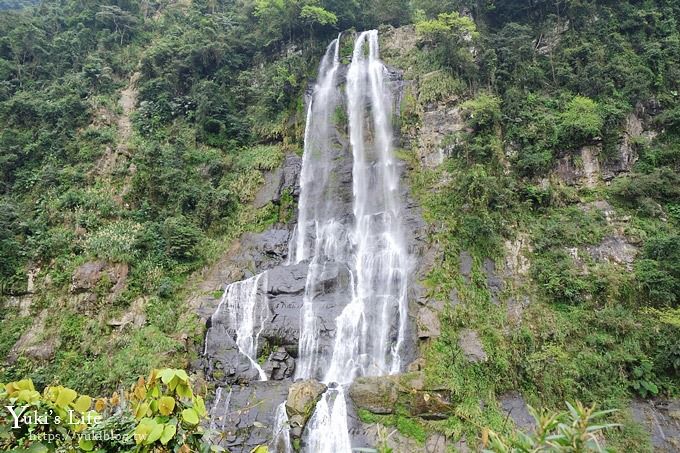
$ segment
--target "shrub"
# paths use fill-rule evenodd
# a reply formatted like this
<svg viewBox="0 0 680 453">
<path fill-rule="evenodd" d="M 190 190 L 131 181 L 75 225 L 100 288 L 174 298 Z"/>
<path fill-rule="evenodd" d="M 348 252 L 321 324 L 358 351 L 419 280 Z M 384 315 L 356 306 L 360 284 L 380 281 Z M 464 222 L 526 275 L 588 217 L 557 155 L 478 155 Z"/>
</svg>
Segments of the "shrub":
<svg viewBox="0 0 680 453">
<path fill-rule="evenodd" d="M 0 448 L 5 449 L 27 449 L 31 451 L 85 451 L 112 452 L 133 450 L 140 453 L 151 452 L 168 452 L 209 451 L 210 447 L 204 437 L 205 433 L 199 422 L 208 415 L 203 398 L 195 394 L 185 370 L 173 369 L 152 370 L 148 379 L 140 378 L 128 393 L 129 405 L 121 404 L 121 398 L 116 392 L 109 398 L 92 398 L 62 386 L 49 386 L 39 393 L 30 379 L 0 385 L 0 401 L 6 407 L 16 407 L 15 412 L 22 406 L 22 413 L 39 416 L 44 423 L 20 419 L 16 421 L 10 412 L 0 415 L 0 427 L 5 434 L 0 439 Z M 16 422 L 20 427 L 14 428 Z"/>
<path fill-rule="evenodd" d="M 173 259 L 179 261 L 193 261 L 199 256 L 199 252 L 196 247 L 199 243 L 203 236 L 202 232 L 184 217 L 180 216 L 167 218 L 162 225 L 161 232 L 165 241 L 165 249 L 168 256 Z"/>
<path fill-rule="evenodd" d="M 120 220 L 111 223 L 103 227 L 94 233 L 87 239 L 85 249 L 93 256 L 115 262 L 129 262 L 133 261 L 137 252 L 137 245 L 139 236 L 142 231 L 142 226 L 138 223 L 127 220 Z"/>
<path fill-rule="evenodd" d="M 604 122 L 597 103 L 588 97 L 576 96 L 569 102 L 559 118 L 559 134 L 564 143 L 567 143 L 575 147 L 580 146 L 589 142 L 598 137 L 601 132 Z"/>
<path fill-rule="evenodd" d="M 547 411 L 539 413 L 529 406 L 530 412 L 538 424 L 534 433 L 527 434 L 519 430 L 514 431 L 508 436 L 498 434 L 494 432 L 489 433 L 488 440 L 484 435 L 483 443 L 485 447 L 484 452 L 503 453 L 530 451 L 547 451 L 563 453 L 572 452 L 606 452 L 604 446 L 600 444 L 601 432 L 619 425 L 608 423 L 603 424 L 599 421 L 613 410 L 597 411 L 595 405 L 588 408 L 577 402 L 573 405 L 567 402 L 568 411 L 558 413 Z"/>
<path fill-rule="evenodd" d="M 472 128 L 479 129 L 488 128 L 494 126 L 501 118 L 501 101 L 498 97 L 483 93 L 477 97 L 462 104 L 461 108 L 468 123 Z"/>
<path fill-rule="evenodd" d="M 636 262 L 635 272 L 640 284 L 641 289 L 648 302 L 656 306 L 678 306 L 678 294 L 680 294 L 680 236 L 676 235 L 654 237 L 645 244 L 642 260 Z"/>
</svg>

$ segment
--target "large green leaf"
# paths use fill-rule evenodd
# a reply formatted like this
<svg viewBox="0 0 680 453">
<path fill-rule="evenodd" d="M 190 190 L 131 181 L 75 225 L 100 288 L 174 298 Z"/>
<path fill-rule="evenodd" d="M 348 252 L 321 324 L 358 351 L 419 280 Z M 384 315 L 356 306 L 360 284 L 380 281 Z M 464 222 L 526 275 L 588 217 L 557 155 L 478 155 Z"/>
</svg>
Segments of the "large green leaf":
<svg viewBox="0 0 680 453">
<path fill-rule="evenodd" d="M 175 405 L 175 399 L 169 396 L 162 396 L 158 401 L 158 410 L 161 414 L 166 416 L 171 414 L 173 412 Z"/>
<path fill-rule="evenodd" d="M 74 409 L 80 413 L 83 413 L 87 411 L 90 407 L 92 403 L 92 398 L 88 396 L 84 395 L 81 395 L 76 401 L 74 405 Z"/>
<path fill-rule="evenodd" d="M 187 424 L 192 425 L 197 425 L 199 422 L 199 417 L 197 412 L 192 408 L 187 408 L 182 411 L 182 418 Z"/>
<path fill-rule="evenodd" d="M 160 439 L 164 429 L 164 425 L 158 423 L 154 420 L 150 418 L 143 418 L 135 429 L 135 440 L 137 444 L 149 445 Z"/>
<path fill-rule="evenodd" d="M 66 408 L 75 400 L 77 396 L 77 392 L 73 390 L 68 388 L 63 387 L 59 389 L 59 391 L 55 403 L 55 405 L 62 408 Z"/>
<path fill-rule="evenodd" d="M 163 432 L 160 438 L 161 444 L 166 445 L 175 435 L 177 430 L 175 425 L 173 424 L 166 424 L 164 427 Z"/>
</svg>

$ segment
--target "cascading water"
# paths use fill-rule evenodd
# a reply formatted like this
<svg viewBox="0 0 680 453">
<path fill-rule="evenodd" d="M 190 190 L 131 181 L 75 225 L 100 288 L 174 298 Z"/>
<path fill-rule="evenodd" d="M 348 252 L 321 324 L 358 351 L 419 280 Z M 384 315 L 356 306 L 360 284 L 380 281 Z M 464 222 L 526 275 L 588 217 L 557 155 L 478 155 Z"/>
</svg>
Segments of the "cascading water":
<svg viewBox="0 0 680 453">
<path fill-rule="evenodd" d="M 239 350 L 251 363 L 258 373 L 260 381 L 268 380 L 266 374 L 256 360 L 259 337 L 262 331 L 267 311 L 267 299 L 266 294 L 261 294 L 261 288 L 267 286 L 267 280 L 266 271 L 245 280 L 232 283 L 225 290 L 219 305 L 212 317 L 213 321 L 225 312 L 229 318 L 230 324 L 236 331 L 236 344 Z M 208 330 L 205 341 L 206 349 L 208 344 L 208 336 L 212 333 Z"/>
<path fill-rule="evenodd" d="M 278 406 L 276 410 L 273 434 L 273 439 L 269 447 L 269 452 L 274 453 L 293 453 L 293 451 L 290 436 L 290 432 L 289 419 L 286 410 L 285 401 Z"/>
<path fill-rule="evenodd" d="M 407 282 L 409 258 L 401 224 L 399 176 L 392 148 L 392 98 L 383 76 L 388 72 L 379 58 L 378 34 L 376 30 L 360 33 L 355 42 L 351 63 L 347 70 L 345 91 L 341 89 L 343 78 L 339 55 L 339 37 L 329 45 L 320 66 L 318 78 L 308 106 L 298 208 L 298 222 L 290 241 L 287 266 L 307 264 L 306 282 L 300 314 L 300 329 L 295 379 L 319 379 L 328 385 L 306 426 L 302 441 L 303 451 L 314 453 L 351 453 L 351 443 L 347 415 L 346 388 L 358 376 L 398 373 L 401 367 L 400 351 L 405 337 L 407 314 Z M 267 287 L 267 272 L 228 286 L 214 317 L 226 309 L 238 350 L 248 358 L 263 381 L 267 376 L 255 360 L 259 338 L 265 322 L 267 299 L 260 288 Z M 270 452 L 291 453 L 290 431 L 285 402 L 276 407 Z M 325 284 L 341 272 L 348 277 L 349 290 L 335 293 L 329 305 L 322 309 L 314 304 L 328 303 Z M 223 393 L 220 389 L 216 398 L 218 406 Z M 346 117 L 349 137 L 343 132 Z"/>
<path fill-rule="evenodd" d="M 318 453 L 351 452 L 351 444 L 347 423 L 345 388 L 357 375 L 381 375 L 399 372 L 401 364 L 400 348 L 405 336 L 407 312 L 407 282 L 409 259 L 400 220 L 399 176 L 392 152 L 391 99 L 383 77 L 386 69 L 379 59 L 378 35 L 376 30 L 361 33 L 356 40 L 351 63 L 347 75 L 346 91 L 351 151 L 353 155 L 353 228 L 346 242 L 342 226 L 331 218 L 315 219 L 317 227 L 312 267 L 320 267 L 331 261 L 345 261 L 352 274 L 352 297 L 336 320 L 336 334 L 330 359 L 322 357 L 309 336 L 317 335 L 311 297 L 305 300 L 300 347 L 301 368 L 298 377 L 306 378 L 319 377 L 315 363 L 327 360 L 328 367 L 322 379 L 326 384 L 336 383 L 323 396 L 309 422 L 305 444 L 307 451 Z M 329 116 L 316 116 L 312 103 L 307 125 L 327 135 Z M 329 150 L 328 143 L 306 144 L 304 153 Z M 314 293 L 317 273 L 310 268 L 307 283 L 310 294 Z M 337 95 L 326 92 L 328 86 L 320 85 L 313 102 L 319 94 L 335 100 Z M 334 81 L 322 80 L 337 90 Z M 298 250 L 304 250 L 304 246 L 298 237 Z M 316 169 L 303 168 L 303 174 Z M 329 203 L 319 198 L 316 202 Z M 327 72 L 334 77 L 335 70 Z M 330 102 L 326 108 L 335 107 Z M 304 252 L 298 258 L 305 258 Z"/>
<path fill-rule="evenodd" d="M 210 416 L 210 431 L 215 430 L 219 424 L 220 428 L 224 430 L 224 428 L 229 410 L 232 393 L 232 389 L 230 388 L 227 394 L 223 399 L 224 388 L 219 387 L 216 392 L 215 400 L 212 406 Z"/>
<path fill-rule="evenodd" d="M 342 148 L 336 141 L 333 120 L 340 102 L 340 94 L 337 88 L 337 74 L 339 66 L 339 37 L 329 45 L 320 67 L 318 80 L 309 103 L 306 126 L 303 160 L 300 182 L 301 187 L 296 234 L 289 251 L 295 264 L 310 258 L 301 317 L 301 331 L 299 345 L 299 359 L 296 369 L 296 377 L 307 378 L 314 376 L 321 365 L 318 350 L 319 329 L 314 310 L 313 300 L 318 291 L 318 284 L 329 262 L 345 262 L 349 247 L 348 228 L 345 220 L 337 216 L 343 211 L 337 208 L 340 201 L 338 194 L 338 182 L 333 180 L 333 172 L 337 164 L 337 154 Z"/>
</svg>

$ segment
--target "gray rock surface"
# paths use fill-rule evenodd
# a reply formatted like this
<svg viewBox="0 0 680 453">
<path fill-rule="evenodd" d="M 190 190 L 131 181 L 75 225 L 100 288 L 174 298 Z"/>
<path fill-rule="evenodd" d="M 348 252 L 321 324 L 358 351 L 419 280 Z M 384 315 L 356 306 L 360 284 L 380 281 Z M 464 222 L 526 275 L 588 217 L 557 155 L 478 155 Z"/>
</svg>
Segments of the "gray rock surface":
<svg viewBox="0 0 680 453">
<path fill-rule="evenodd" d="M 555 172 L 556 176 L 569 185 L 582 185 L 586 187 L 594 187 L 599 181 L 601 177 L 601 167 L 599 159 L 601 152 L 601 144 L 582 147 L 578 150 L 566 152 L 565 155 L 558 160 Z"/>
<path fill-rule="evenodd" d="M 499 277 L 496 271 L 496 265 L 494 261 L 490 259 L 486 258 L 483 263 L 483 269 L 487 280 L 487 284 L 489 291 L 492 303 L 497 304 L 499 303 L 499 294 L 503 291 L 504 285 L 503 279 Z"/>
<path fill-rule="evenodd" d="M 655 452 L 665 453 L 680 452 L 680 399 L 665 400 L 659 399 L 649 401 L 641 400 L 634 400 L 631 404 L 631 410 L 633 418 L 636 422 L 642 424 L 650 434 L 653 447 Z"/>
<path fill-rule="evenodd" d="M 632 268 L 632 264 L 639 250 L 627 241 L 625 237 L 618 235 L 611 235 L 604 238 L 602 242 L 594 246 L 588 247 L 587 251 L 593 259 L 599 261 L 610 262 L 622 265 L 626 265 L 628 268 Z"/>
<path fill-rule="evenodd" d="M 275 421 L 274 417 L 277 406 L 287 398 L 290 381 L 266 381 L 264 382 L 255 382 L 245 386 L 236 385 L 231 387 L 232 391 L 228 407 L 221 405 L 215 413 L 211 410 L 219 432 L 215 442 L 232 453 L 249 453 L 257 446 L 267 444 L 271 439 Z M 222 392 L 225 399 L 224 393 L 229 392 L 225 387 Z"/>
<path fill-rule="evenodd" d="M 473 261 L 472 257 L 469 252 L 465 251 L 461 251 L 459 257 L 459 268 L 460 274 L 464 276 L 465 281 L 469 283 L 471 280 L 472 269 Z"/>
<path fill-rule="evenodd" d="M 462 349 L 465 356 L 470 362 L 485 362 L 487 359 L 487 355 L 476 331 L 469 329 L 464 329 L 460 332 L 458 344 L 461 349 Z"/>
<path fill-rule="evenodd" d="M 280 198 L 280 189 L 282 184 L 283 174 L 283 169 L 280 167 L 264 173 L 264 184 L 256 194 L 252 203 L 255 208 L 259 209 L 273 201 L 278 201 Z"/>
<path fill-rule="evenodd" d="M 439 317 L 439 312 L 429 307 L 420 307 L 418 311 L 418 316 L 416 321 L 418 332 L 418 338 L 422 339 L 435 338 L 441 334 L 441 327 Z"/>
<path fill-rule="evenodd" d="M 515 424 L 517 427 L 526 432 L 535 428 L 536 422 L 529 412 L 525 401 L 521 395 L 517 392 L 510 392 L 503 395 L 499 398 L 499 402 L 502 409 Z"/>
<path fill-rule="evenodd" d="M 389 414 L 393 412 L 399 395 L 398 388 L 398 380 L 388 377 L 359 377 L 350 385 L 349 394 L 355 405 L 376 414 Z"/>
<path fill-rule="evenodd" d="M 296 198 L 299 196 L 300 191 L 299 178 L 302 165 L 302 161 L 301 157 L 293 154 L 290 154 L 285 157 L 280 184 L 277 196 L 274 201 L 278 202 L 282 194 L 287 191 Z"/>
</svg>

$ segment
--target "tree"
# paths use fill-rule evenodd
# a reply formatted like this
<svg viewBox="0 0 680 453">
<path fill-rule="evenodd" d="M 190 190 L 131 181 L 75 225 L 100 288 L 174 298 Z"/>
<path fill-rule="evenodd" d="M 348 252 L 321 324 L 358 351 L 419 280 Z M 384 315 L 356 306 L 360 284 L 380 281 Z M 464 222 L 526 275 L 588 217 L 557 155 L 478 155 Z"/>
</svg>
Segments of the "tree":
<svg viewBox="0 0 680 453">
<path fill-rule="evenodd" d="M 437 54 L 437 59 L 446 66 L 451 68 L 465 78 L 472 79 L 476 77 L 477 69 L 475 60 L 479 38 L 479 33 L 473 20 L 469 17 L 455 13 L 440 13 L 436 19 L 426 20 L 417 23 L 416 27 L 421 43 L 434 48 Z"/>
</svg>

